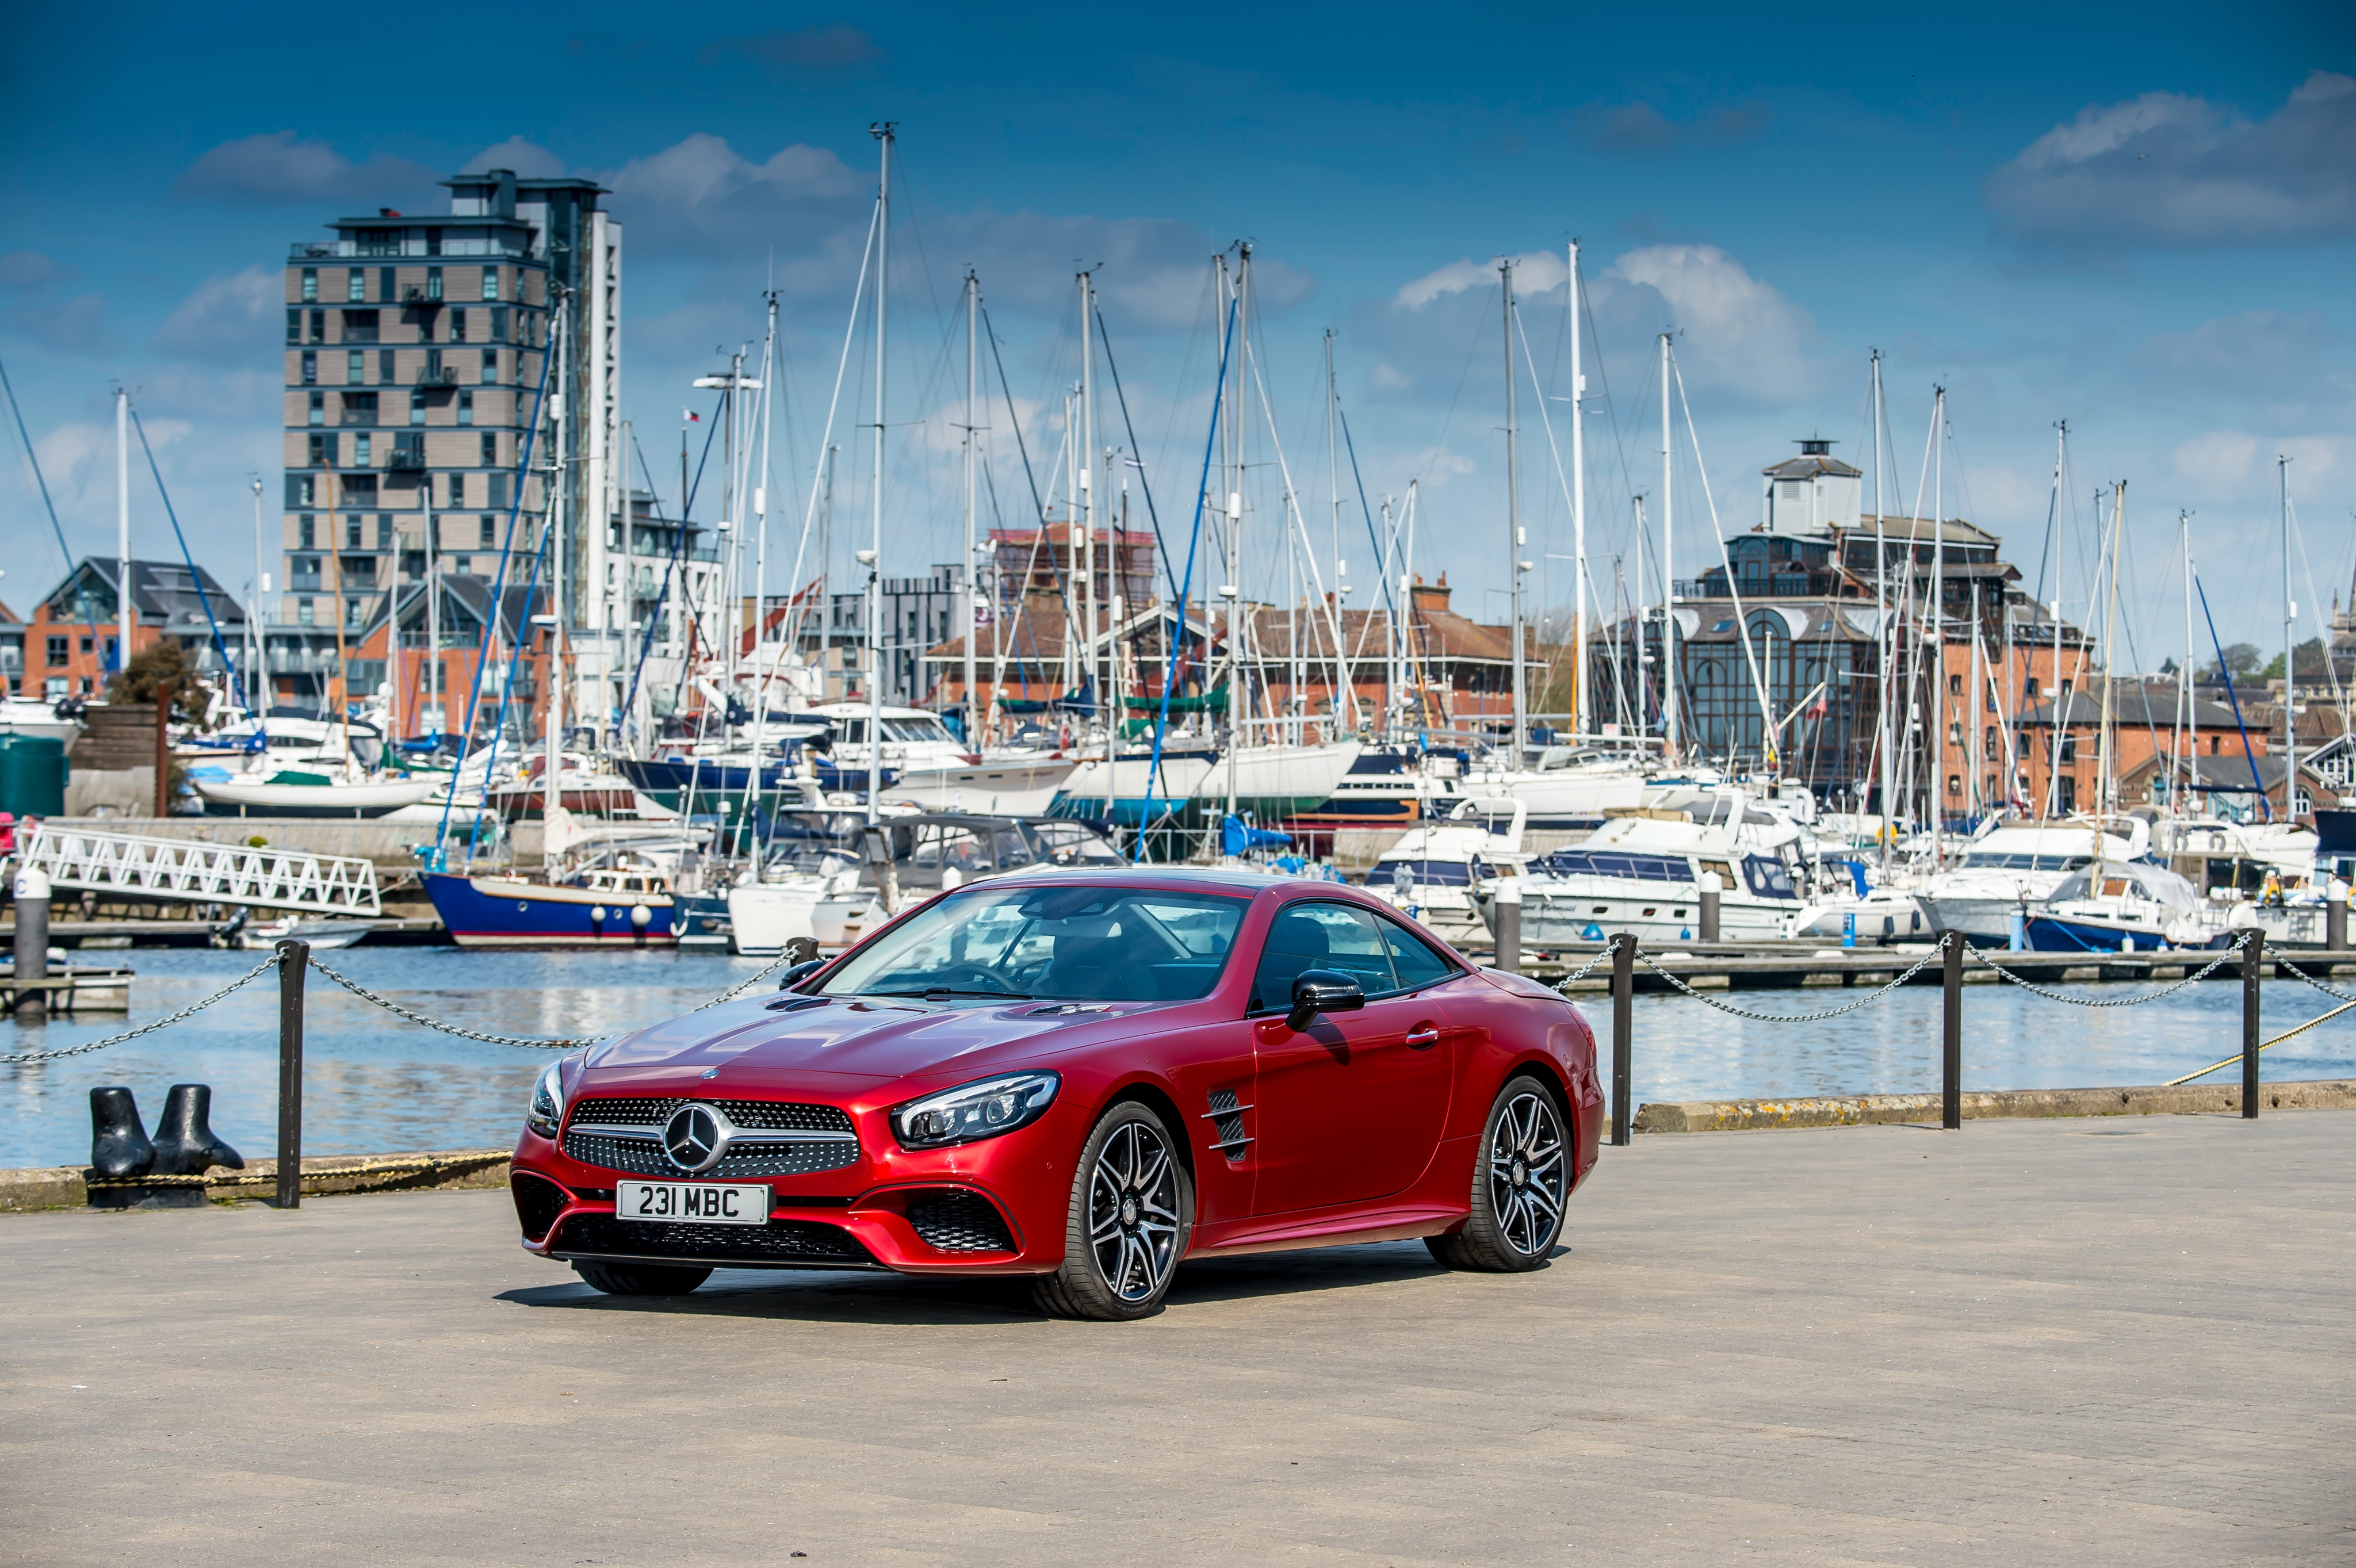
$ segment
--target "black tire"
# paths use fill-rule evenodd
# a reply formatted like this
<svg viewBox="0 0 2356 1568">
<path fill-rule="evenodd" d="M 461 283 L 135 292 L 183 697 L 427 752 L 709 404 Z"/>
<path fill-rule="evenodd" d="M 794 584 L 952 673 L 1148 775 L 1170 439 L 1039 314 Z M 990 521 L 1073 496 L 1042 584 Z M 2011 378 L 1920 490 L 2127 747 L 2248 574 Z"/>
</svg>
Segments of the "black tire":
<svg viewBox="0 0 2356 1568">
<path fill-rule="evenodd" d="M 573 1267 L 583 1281 L 603 1294 L 626 1296 L 686 1294 L 697 1289 L 712 1273 L 712 1268 L 585 1261 L 574 1261 Z"/>
<path fill-rule="evenodd" d="M 1476 1151 L 1469 1219 L 1458 1231 L 1425 1240 L 1433 1257 L 1450 1269 L 1475 1272 L 1527 1272 L 1546 1263 L 1561 1231 L 1569 1185 L 1569 1143 L 1559 1104 L 1547 1084 L 1524 1073 L 1510 1079 L 1494 1101 Z"/>
<path fill-rule="evenodd" d="M 1179 1141 L 1155 1112 L 1132 1101 L 1111 1107 L 1099 1120 L 1080 1153 L 1068 1207 L 1065 1261 L 1057 1271 L 1034 1282 L 1033 1297 L 1040 1309 L 1055 1316 L 1099 1321 L 1130 1321 L 1158 1313 L 1191 1237 L 1194 1195 Z"/>
</svg>

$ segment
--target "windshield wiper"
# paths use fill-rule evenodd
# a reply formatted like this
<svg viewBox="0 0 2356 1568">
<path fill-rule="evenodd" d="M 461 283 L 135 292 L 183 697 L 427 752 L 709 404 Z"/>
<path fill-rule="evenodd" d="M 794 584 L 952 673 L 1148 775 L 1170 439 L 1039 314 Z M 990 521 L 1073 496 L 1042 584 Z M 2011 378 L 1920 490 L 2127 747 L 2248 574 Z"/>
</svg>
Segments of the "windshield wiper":
<svg viewBox="0 0 2356 1568">
<path fill-rule="evenodd" d="M 922 997 L 937 995 L 968 995 L 1018 1000 L 1033 999 L 1030 993 L 1004 991 L 944 986 L 930 986 L 926 988 L 869 993 L 870 994 L 907 997 Z"/>
</svg>

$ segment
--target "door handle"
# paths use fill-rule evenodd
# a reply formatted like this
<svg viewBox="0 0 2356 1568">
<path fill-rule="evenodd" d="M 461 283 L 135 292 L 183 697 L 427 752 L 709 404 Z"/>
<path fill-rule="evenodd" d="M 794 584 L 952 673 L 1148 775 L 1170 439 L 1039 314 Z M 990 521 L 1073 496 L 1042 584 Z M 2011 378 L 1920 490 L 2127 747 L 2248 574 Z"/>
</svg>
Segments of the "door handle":
<svg viewBox="0 0 2356 1568">
<path fill-rule="evenodd" d="M 1441 1036 L 1436 1026 L 1427 1025 L 1420 1026 L 1405 1036 L 1405 1042 L 1410 1048 L 1422 1049 L 1436 1045 Z"/>
</svg>

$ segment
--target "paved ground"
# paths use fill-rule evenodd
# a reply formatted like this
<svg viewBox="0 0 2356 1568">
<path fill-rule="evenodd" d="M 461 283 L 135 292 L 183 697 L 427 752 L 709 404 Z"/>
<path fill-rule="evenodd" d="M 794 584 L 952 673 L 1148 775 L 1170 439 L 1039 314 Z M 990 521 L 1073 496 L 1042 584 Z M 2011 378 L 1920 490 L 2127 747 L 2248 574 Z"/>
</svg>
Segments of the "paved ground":
<svg viewBox="0 0 2356 1568">
<path fill-rule="evenodd" d="M 2313 1111 L 2243 1122 L 2205 1116 L 1654 1138 L 1613 1153 L 1577 1206 L 1569 1251 L 1537 1276 L 1446 1275 L 1416 1246 L 1369 1247 L 1190 1268 L 1163 1316 L 1132 1326 L 1040 1321 L 991 1292 L 884 1277 L 725 1273 L 684 1305 L 616 1304 L 517 1251 L 503 1194 L 454 1193 L 313 1200 L 295 1214 L 262 1209 L 1 1218 L 0 1560 L 48 1564 L 611 1563 L 2345 1563 L 2356 1560 L 2356 1319 L 2349 1265 L 2356 1235 L 2356 1112 Z"/>
</svg>

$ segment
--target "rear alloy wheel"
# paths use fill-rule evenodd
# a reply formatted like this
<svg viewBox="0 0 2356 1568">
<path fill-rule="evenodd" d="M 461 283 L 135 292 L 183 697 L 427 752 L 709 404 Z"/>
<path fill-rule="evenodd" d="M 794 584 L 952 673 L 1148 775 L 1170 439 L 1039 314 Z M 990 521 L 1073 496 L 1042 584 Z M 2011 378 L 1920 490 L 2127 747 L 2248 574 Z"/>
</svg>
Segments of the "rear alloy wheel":
<svg viewBox="0 0 2356 1568">
<path fill-rule="evenodd" d="M 1192 1185 L 1173 1136 L 1159 1116 L 1142 1104 L 1128 1101 L 1115 1106 L 1098 1122 L 1081 1154 L 1068 1210 L 1065 1262 L 1055 1273 L 1039 1278 L 1033 1294 L 1039 1307 L 1054 1316 L 1103 1321 L 1132 1320 L 1158 1312 L 1190 1236 L 1194 1206 Z"/>
<path fill-rule="evenodd" d="M 1508 1081 L 1493 1104 L 1480 1144 L 1481 1154 L 1473 1176 L 1470 1219 L 1455 1234 L 1427 1239 L 1426 1246 L 1439 1262 L 1452 1269 L 1483 1272 L 1522 1272 L 1537 1268 L 1549 1257 L 1562 1226 L 1569 1185 L 1568 1142 L 1557 1101 L 1541 1081 L 1524 1074 Z"/>
<path fill-rule="evenodd" d="M 712 1269 L 705 1267 L 605 1262 L 583 1260 L 574 1262 L 572 1266 L 583 1281 L 603 1294 L 617 1295 L 674 1295 L 691 1294 L 707 1280 Z"/>
</svg>

